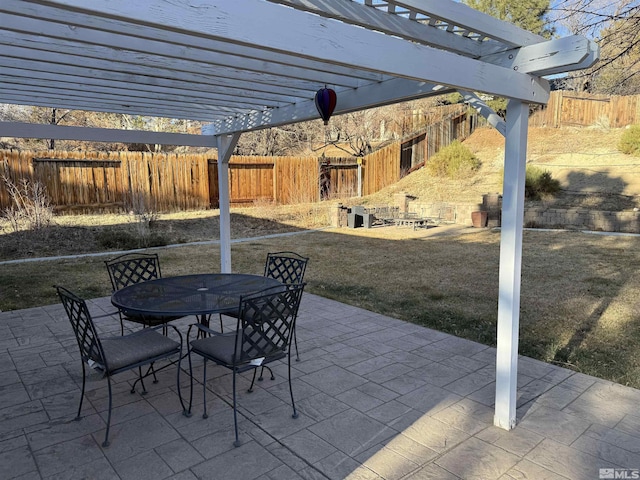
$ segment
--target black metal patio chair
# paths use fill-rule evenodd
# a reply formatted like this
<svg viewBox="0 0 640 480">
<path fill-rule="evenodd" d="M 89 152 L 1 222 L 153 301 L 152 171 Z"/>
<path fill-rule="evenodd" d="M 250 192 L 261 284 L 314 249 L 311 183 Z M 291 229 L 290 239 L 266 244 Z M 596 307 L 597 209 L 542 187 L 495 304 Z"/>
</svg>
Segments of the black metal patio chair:
<svg viewBox="0 0 640 480">
<path fill-rule="evenodd" d="M 274 278 L 284 284 L 298 284 L 303 282 L 306 269 L 309 259 L 308 257 L 304 257 L 297 253 L 289 251 L 268 253 L 265 263 L 264 277 Z M 235 313 L 220 314 L 220 331 L 224 332 L 223 321 L 223 315 L 235 317 Z M 299 361 L 299 355 L 297 341 L 297 336 L 294 329 L 293 338 L 296 351 L 296 360 Z M 270 379 L 274 379 L 273 372 Z M 262 380 L 262 372 L 259 379 Z"/>
<path fill-rule="evenodd" d="M 144 395 L 146 391 L 142 367 L 172 356 L 178 355 L 176 383 L 179 397 L 185 415 L 186 411 L 180 389 L 180 375 L 183 344 L 182 335 L 174 326 L 170 326 L 178 336 L 179 342 L 156 331 L 159 327 L 146 328 L 127 335 L 100 338 L 88 309 L 85 301 L 63 287 L 55 286 L 73 328 L 80 352 L 82 368 L 82 390 L 76 420 L 80 420 L 86 382 L 86 364 L 102 373 L 107 380 L 109 397 L 107 423 L 103 447 L 109 446 L 109 436 L 112 408 L 112 395 L 111 376 L 137 368 L 139 377 L 133 385 L 131 393 L 135 393 L 135 384 L 140 380 Z M 170 365 L 170 363 L 156 370 L 157 371 Z"/>
<path fill-rule="evenodd" d="M 234 445 L 239 447 L 237 410 L 236 376 L 244 371 L 254 370 L 249 392 L 251 392 L 256 378 L 257 369 L 278 360 L 287 358 L 289 386 L 294 419 L 298 416 L 294 399 L 291 381 L 291 357 L 290 344 L 295 325 L 297 311 L 305 284 L 300 284 L 272 287 L 257 293 L 242 297 L 238 311 L 236 331 L 224 334 L 214 331 L 199 323 L 190 326 L 188 335 L 191 384 L 189 407 L 186 415 L 190 415 L 193 398 L 193 377 L 192 354 L 204 357 L 203 387 L 204 403 L 203 418 L 207 418 L 206 399 L 206 373 L 207 361 L 211 361 L 232 371 L 233 379 L 233 406 L 235 437 Z M 204 332 L 209 336 L 189 341 L 193 327 Z"/>
<path fill-rule="evenodd" d="M 288 252 L 282 252 L 268 253 L 265 265 L 265 269 L 264 276 L 276 279 L 285 284 L 298 284 L 303 282 L 306 269 L 309 259 L 308 257 L 304 257 L 294 252 L 286 251 Z M 293 339 L 296 351 L 296 361 L 299 361 L 299 355 L 297 341 L 297 335 L 294 328 L 293 335 Z"/>
<path fill-rule="evenodd" d="M 162 278 L 158 254 L 129 253 L 106 261 L 105 262 L 112 286 L 114 292 L 133 284 L 160 278 Z M 124 320 L 129 321 L 151 327 L 162 325 L 182 317 L 178 316 L 170 317 L 164 316 L 142 315 L 136 313 L 119 310 L 120 321 L 121 325 L 121 332 L 124 336 Z"/>
</svg>

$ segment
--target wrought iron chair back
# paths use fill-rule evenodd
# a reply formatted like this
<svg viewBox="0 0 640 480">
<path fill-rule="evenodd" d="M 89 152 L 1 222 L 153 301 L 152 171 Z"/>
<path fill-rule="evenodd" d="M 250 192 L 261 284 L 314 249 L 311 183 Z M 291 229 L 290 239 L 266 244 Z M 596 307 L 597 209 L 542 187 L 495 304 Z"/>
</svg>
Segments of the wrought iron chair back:
<svg viewBox="0 0 640 480">
<path fill-rule="evenodd" d="M 103 348 L 98 335 L 94 324 L 85 301 L 63 287 L 57 287 L 58 294 L 72 326 L 76 338 L 83 363 L 96 362 L 102 371 L 107 371 L 108 367 Z"/>
<path fill-rule="evenodd" d="M 276 279 L 285 284 L 294 284 L 303 282 L 306 268 L 309 258 L 300 255 L 294 252 L 276 252 L 267 254 L 265 266 L 264 276 Z"/>
<path fill-rule="evenodd" d="M 157 279 L 162 277 L 158 254 L 152 254 L 132 253 L 130 254 L 125 254 L 105 262 L 112 286 L 114 292 L 131 285 L 151 280 Z M 178 316 L 171 317 L 163 316 L 143 315 L 119 310 L 121 325 L 121 334 L 124 335 L 124 320 L 126 320 L 148 326 L 153 326 L 162 325 L 182 317 Z"/>
<path fill-rule="evenodd" d="M 281 287 L 273 287 L 270 293 L 261 293 L 241 298 L 238 316 L 237 334 L 240 337 L 236 343 L 235 360 L 237 364 L 260 358 L 270 359 L 272 357 L 282 358 L 287 352 L 295 322 L 297 306 L 300 302 L 303 286 L 299 284 L 287 287 L 283 292 Z"/>
<path fill-rule="evenodd" d="M 105 262 L 114 292 L 130 285 L 154 279 L 161 278 L 161 274 L 159 258 L 157 254 L 145 254 L 136 253 L 132 254 L 125 254 Z"/>
<path fill-rule="evenodd" d="M 309 259 L 294 252 L 276 252 L 274 253 L 268 253 L 265 265 L 264 276 L 275 279 L 284 284 L 295 284 L 303 282 L 306 267 Z M 220 331 L 224 333 L 223 315 L 237 318 L 237 312 L 220 314 Z M 296 342 L 296 353 L 297 351 L 297 340 Z"/>
<path fill-rule="evenodd" d="M 285 284 L 294 284 L 303 282 L 305 273 L 309 258 L 300 255 L 294 252 L 287 251 L 281 252 L 268 253 L 265 265 L 265 271 L 264 276 L 270 277 L 278 280 Z M 297 341 L 297 335 L 294 329 L 293 336 L 296 352 L 296 361 L 300 361 Z"/>
</svg>

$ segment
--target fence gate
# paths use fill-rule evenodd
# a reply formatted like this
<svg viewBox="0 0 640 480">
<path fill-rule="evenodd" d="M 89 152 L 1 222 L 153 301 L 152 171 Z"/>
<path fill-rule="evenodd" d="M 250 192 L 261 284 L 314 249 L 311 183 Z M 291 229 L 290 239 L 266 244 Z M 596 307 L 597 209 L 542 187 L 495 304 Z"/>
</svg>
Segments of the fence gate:
<svg viewBox="0 0 640 480">
<path fill-rule="evenodd" d="M 359 196 L 359 183 L 361 180 L 359 177 L 361 170 L 358 163 L 353 163 L 353 159 L 326 159 L 320 161 L 319 168 L 319 176 L 320 198 L 322 200 L 340 198 L 346 198 Z M 340 163 L 341 160 L 348 160 L 350 163 Z"/>
<path fill-rule="evenodd" d="M 417 136 L 402 144 L 401 148 L 400 171 L 401 176 L 405 175 L 415 167 L 425 162 L 426 146 L 426 141 L 427 137 L 425 132 L 422 134 Z"/>
</svg>

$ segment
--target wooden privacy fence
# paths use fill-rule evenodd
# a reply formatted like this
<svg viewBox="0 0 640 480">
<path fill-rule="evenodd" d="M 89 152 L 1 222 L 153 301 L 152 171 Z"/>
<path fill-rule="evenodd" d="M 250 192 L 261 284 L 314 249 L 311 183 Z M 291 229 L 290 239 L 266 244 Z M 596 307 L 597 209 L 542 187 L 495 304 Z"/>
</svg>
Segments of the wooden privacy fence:
<svg viewBox="0 0 640 480">
<path fill-rule="evenodd" d="M 0 175 L 17 185 L 23 180 L 44 184 L 55 210 L 65 212 L 126 211 L 161 212 L 219 207 L 218 161 L 206 155 L 157 154 L 137 152 L 78 152 L 50 151 L 38 152 L 9 150 L 0 152 Z M 313 202 L 329 198 L 340 198 L 371 194 L 398 181 L 407 170 L 406 165 L 401 165 L 401 157 L 407 162 L 406 146 L 407 140 L 393 143 L 361 158 L 273 157 L 231 156 L 229 168 L 230 201 L 235 204 L 251 204 L 255 202 L 274 202 L 280 204 Z M 414 153 L 425 160 L 442 147 L 454 140 L 466 138 L 473 130 L 477 122 L 476 115 L 460 111 L 426 128 L 410 140 L 410 164 L 415 163 Z M 0 209 L 10 207 L 12 202 L 4 181 L 0 181 Z"/>
<path fill-rule="evenodd" d="M 443 147 L 448 145 L 455 140 L 463 140 L 470 136 L 478 125 L 478 114 L 474 111 L 468 111 L 467 107 L 462 106 L 459 110 L 451 114 L 446 118 L 434 123 L 415 133 L 410 137 L 404 140 L 401 145 L 401 153 L 400 168 L 403 173 L 423 164 Z"/>
<path fill-rule="evenodd" d="M 585 126 L 600 125 L 615 128 L 619 128 L 634 124 L 640 124 L 640 95 L 626 96 L 614 96 L 596 95 L 564 91 L 552 91 L 547 105 L 541 109 L 533 113 L 529 121 L 530 126 L 540 127 Z"/>
<path fill-rule="evenodd" d="M 143 208 L 149 211 L 168 211 L 178 209 L 190 209 L 205 208 L 209 206 L 208 176 L 206 158 L 200 155 L 151 154 L 136 152 L 75 152 L 51 151 L 37 152 L 13 151 L 0 151 L 0 174 L 17 185 L 23 180 L 42 183 L 46 188 L 55 210 L 84 212 L 97 210 L 108 211 Z M 5 208 L 12 204 L 4 180 L 0 184 L 0 207 Z"/>
<path fill-rule="evenodd" d="M 56 211 L 81 213 L 100 211 L 140 210 L 160 212 L 218 207 L 217 161 L 203 155 L 152 154 L 133 152 L 71 152 L 53 151 L 37 152 L 13 151 L 0 151 L 0 174 L 16 184 L 24 180 L 43 183 Z M 229 177 L 230 201 L 236 204 L 248 204 L 265 201 L 285 204 L 317 201 L 321 199 L 319 177 L 322 163 L 328 160 L 332 179 L 329 194 L 330 198 L 352 196 L 358 193 L 357 158 L 277 157 L 255 157 L 231 156 Z M 374 192 L 397 181 L 400 177 L 398 144 L 377 151 L 361 160 L 361 182 L 364 195 Z M 0 209 L 10 207 L 12 202 L 4 181 L 0 181 Z"/>
</svg>

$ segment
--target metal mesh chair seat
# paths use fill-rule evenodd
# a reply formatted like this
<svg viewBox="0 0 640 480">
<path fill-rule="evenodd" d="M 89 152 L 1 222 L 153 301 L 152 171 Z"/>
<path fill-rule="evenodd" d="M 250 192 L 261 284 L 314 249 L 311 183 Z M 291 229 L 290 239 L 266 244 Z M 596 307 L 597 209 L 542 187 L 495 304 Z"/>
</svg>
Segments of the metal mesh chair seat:
<svg viewBox="0 0 640 480">
<path fill-rule="evenodd" d="M 220 334 L 199 323 L 191 326 L 189 330 L 188 339 L 193 328 L 212 336 L 195 339 L 189 342 L 189 360 L 191 379 L 190 399 L 188 413 L 190 413 L 193 400 L 193 377 L 192 354 L 198 355 L 204 358 L 203 386 L 204 402 L 204 411 L 203 418 L 207 418 L 206 401 L 206 369 L 208 360 L 233 371 L 233 399 L 235 440 L 234 445 L 239 447 L 237 416 L 236 374 L 253 369 L 253 378 L 248 391 L 252 391 L 256 376 L 257 369 L 277 360 L 288 358 L 288 379 L 294 419 L 297 417 L 291 382 L 291 355 L 289 347 L 294 329 L 298 309 L 305 284 L 272 287 L 252 295 L 242 296 L 237 316 L 237 325 L 234 333 Z"/>
<path fill-rule="evenodd" d="M 145 329 L 126 336 L 105 338 L 101 341 L 104 355 L 107 366 L 105 370 L 111 373 L 115 373 L 123 368 L 131 368 L 131 364 L 146 363 L 147 359 L 151 358 L 171 355 L 175 353 L 179 353 L 181 349 L 180 343 L 152 329 Z M 94 359 L 97 363 L 100 359 Z"/>
</svg>

